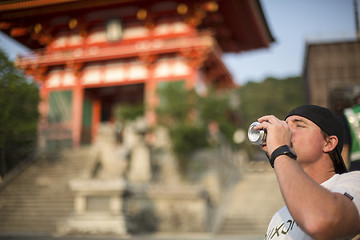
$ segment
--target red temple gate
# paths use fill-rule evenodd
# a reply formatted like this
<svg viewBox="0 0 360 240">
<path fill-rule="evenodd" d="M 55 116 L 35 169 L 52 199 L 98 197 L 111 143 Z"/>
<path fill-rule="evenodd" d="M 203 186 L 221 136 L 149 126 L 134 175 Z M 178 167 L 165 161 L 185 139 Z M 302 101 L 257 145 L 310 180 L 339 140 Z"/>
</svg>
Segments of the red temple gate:
<svg viewBox="0 0 360 240">
<path fill-rule="evenodd" d="M 155 124 L 156 118 L 154 110 L 157 104 L 156 87 L 162 82 L 184 81 L 187 88 L 203 88 L 209 86 L 220 88 L 228 88 L 236 85 L 221 59 L 223 52 L 238 52 L 267 47 L 273 40 L 263 15 L 259 1 L 246 0 L 190 1 L 141 1 L 115 0 L 99 1 L 77 0 L 36 0 L 32 1 L 7 1 L 0 4 L 0 30 L 33 50 L 31 55 L 19 57 L 16 62 L 17 66 L 22 69 L 39 84 L 42 101 L 39 107 L 42 116 L 39 126 L 43 145 L 60 144 L 78 147 L 82 142 L 91 142 L 96 138 L 99 122 L 112 120 L 112 108 L 118 103 L 144 103 L 146 107 L 146 118 L 149 124 Z"/>
</svg>

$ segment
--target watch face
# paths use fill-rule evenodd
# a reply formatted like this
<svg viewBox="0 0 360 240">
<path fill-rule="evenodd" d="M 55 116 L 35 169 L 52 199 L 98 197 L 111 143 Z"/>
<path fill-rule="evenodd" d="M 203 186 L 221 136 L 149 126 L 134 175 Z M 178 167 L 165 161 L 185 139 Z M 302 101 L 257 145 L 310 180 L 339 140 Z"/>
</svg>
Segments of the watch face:
<svg viewBox="0 0 360 240">
<path fill-rule="evenodd" d="M 106 31 L 107 39 L 110 41 L 117 41 L 121 39 L 123 34 L 123 27 L 121 21 L 118 19 L 112 19 L 108 21 L 106 25 Z"/>
<path fill-rule="evenodd" d="M 295 156 L 297 156 L 293 149 L 291 148 L 290 147 L 290 152 Z"/>
<path fill-rule="evenodd" d="M 292 158 L 296 160 L 297 156 L 293 149 L 287 146 L 287 151 L 289 152 L 285 155 L 287 155 Z"/>
</svg>

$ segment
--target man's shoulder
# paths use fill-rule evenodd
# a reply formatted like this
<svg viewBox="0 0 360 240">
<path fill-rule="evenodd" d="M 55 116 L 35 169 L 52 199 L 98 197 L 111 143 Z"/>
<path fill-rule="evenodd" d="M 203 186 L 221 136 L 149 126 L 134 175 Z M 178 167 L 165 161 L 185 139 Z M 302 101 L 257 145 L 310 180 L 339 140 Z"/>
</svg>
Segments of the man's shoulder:
<svg viewBox="0 0 360 240">
<path fill-rule="evenodd" d="M 350 172 L 341 174 L 336 174 L 331 178 L 322 184 L 321 185 L 333 192 L 342 192 L 350 188 L 353 189 L 360 189 L 360 171 L 354 171 Z"/>
<path fill-rule="evenodd" d="M 360 171 L 349 171 L 351 172 L 344 173 L 339 175 L 339 179 L 350 179 L 354 178 L 355 179 L 359 179 L 360 177 Z"/>
<path fill-rule="evenodd" d="M 359 182 L 359 187 L 360 185 L 360 171 L 352 171 L 350 172 L 344 173 L 339 175 L 336 182 L 339 184 L 341 183 L 352 182 Z"/>
<path fill-rule="evenodd" d="M 350 172 L 334 176 L 335 178 L 331 185 L 327 187 L 330 191 L 344 194 L 345 193 L 350 193 L 354 196 L 355 194 L 360 201 L 360 171 L 352 171 Z"/>
<path fill-rule="evenodd" d="M 349 197 L 349 196 L 356 206 L 360 214 L 360 171 L 352 171 L 347 173 L 341 174 L 337 185 L 334 189 L 337 192 L 342 193 L 347 196 Z"/>
</svg>

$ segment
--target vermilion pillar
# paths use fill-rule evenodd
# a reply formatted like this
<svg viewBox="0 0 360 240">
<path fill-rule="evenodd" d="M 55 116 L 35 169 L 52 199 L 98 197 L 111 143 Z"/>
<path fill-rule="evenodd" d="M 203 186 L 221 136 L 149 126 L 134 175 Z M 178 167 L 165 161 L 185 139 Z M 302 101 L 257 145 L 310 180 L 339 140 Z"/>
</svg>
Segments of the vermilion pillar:
<svg viewBox="0 0 360 240">
<path fill-rule="evenodd" d="M 81 143 L 81 139 L 82 119 L 83 109 L 84 91 L 79 78 L 77 78 L 76 83 L 73 89 L 73 97 L 72 102 L 73 100 L 72 109 L 72 131 L 73 145 L 75 148 L 80 147 Z"/>
<path fill-rule="evenodd" d="M 96 139 L 97 134 L 98 132 L 99 126 L 101 119 L 101 103 L 99 99 L 97 99 L 93 101 L 92 112 L 92 128 L 91 137 L 93 143 Z"/>
<path fill-rule="evenodd" d="M 148 78 L 146 82 L 145 83 L 145 98 L 144 96 L 145 112 L 146 120 L 149 125 L 152 126 L 156 125 L 156 112 L 155 112 L 158 102 L 158 97 L 156 91 L 157 86 L 157 82 L 154 78 L 154 73 L 153 75 L 154 69 L 154 64 L 158 56 L 154 55 L 143 55 L 139 58 L 147 63 L 148 73 Z"/>
</svg>

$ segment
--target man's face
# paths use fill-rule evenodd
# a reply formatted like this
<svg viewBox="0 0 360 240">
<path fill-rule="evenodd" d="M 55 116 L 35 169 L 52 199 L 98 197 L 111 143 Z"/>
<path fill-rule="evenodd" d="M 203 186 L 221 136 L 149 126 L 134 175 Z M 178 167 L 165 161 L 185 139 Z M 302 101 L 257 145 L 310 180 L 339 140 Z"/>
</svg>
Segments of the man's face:
<svg viewBox="0 0 360 240">
<path fill-rule="evenodd" d="M 297 160 L 301 165 L 305 165 L 315 161 L 322 155 L 325 142 L 323 135 L 320 128 L 316 124 L 309 120 L 303 117 L 297 116 L 291 116 L 286 119 L 286 121 L 290 128 L 292 132 L 292 137 L 291 141 L 293 150 L 297 153 Z"/>
</svg>

